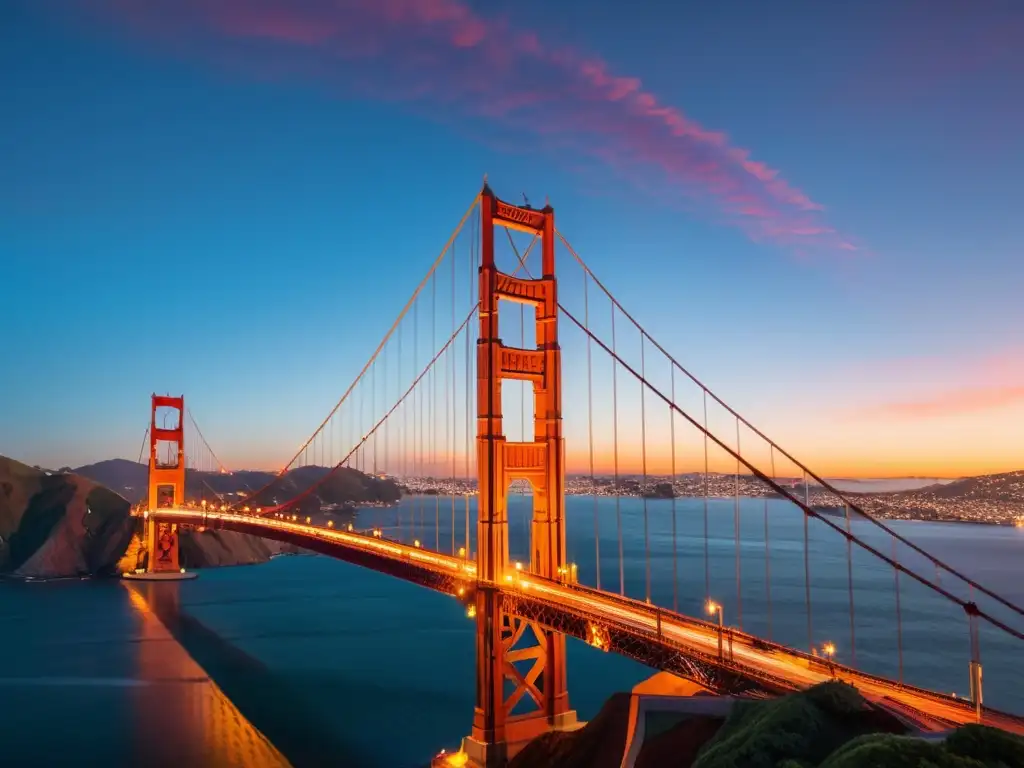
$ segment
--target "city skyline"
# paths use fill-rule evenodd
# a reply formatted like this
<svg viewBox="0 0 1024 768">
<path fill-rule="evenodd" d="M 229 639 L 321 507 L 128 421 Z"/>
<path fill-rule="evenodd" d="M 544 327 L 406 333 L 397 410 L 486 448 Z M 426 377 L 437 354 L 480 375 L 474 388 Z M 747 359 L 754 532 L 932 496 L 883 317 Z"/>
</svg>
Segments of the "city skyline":
<svg viewBox="0 0 1024 768">
<path fill-rule="evenodd" d="M 1008 151 L 1024 126 L 1024 108 L 1005 97 L 1024 63 L 998 13 L 967 19 L 952 4 L 847 13 L 794 3 L 790 13 L 674 10 L 657 26 L 680 34 L 675 44 L 652 27 L 648 8 L 627 19 L 597 13 L 577 25 L 578 2 L 545 11 L 544 33 L 530 27 L 532 0 L 499 18 L 458 0 L 220 5 L 199 0 L 139 8 L 107 0 L 74 0 L 63 15 L 24 1 L 6 8 L 4 70 L 12 73 L 12 164 L 0 185 L 2 240 L 14 255 L 6 274 L 17 288 L 0 307 L 0 322 L 15 330 L 0 387 L 0 454 L 51 467 L 136 455 L 152 391 L 184 393 L 220 457 L 232 468 L 278 468 L 311 432 L 367 359 L 487 174 L 497 194 L 514 201 L 551 199 L 560 227 L 607 285 L 670 352 L 758 427 L 824 476 L 952 478 L 1024 467 L 1014 426 L 1024 418 L 1024 313 L 1016 299 L 1024 230 L 1014 214 L 1013 191 L 1024 161 Z M 565 407 L 569 471 L 587 469 L 586 401 L 578 395 Z M 693 432 L 679 439 L 689 466 L 701 462 L 700 442 Z M 608 430 L 597 435 L 596 467 L 610 469 Z M 579 394 L 579 339 L 574 339 L 567 383 Z M 566 296 L 579 294 L 576 272 L 561 275 Z M 651 39 L 640 47 L 627 39 L 642 23 Z M 626 401 L 622 418 L 634 428 L 638 404 Z M 636 464 L 637 434 L 620 437 Z M 651 473 L 667 468 L 665 452 L 651 456 Z M 767 41 L 774 30 L 787 41 L 779 50 Z M 698 43 L 704 37 L 724 40 L 714 51 Z M 813 50 L 820 72 L 801 66 Z M 949 130 L 924 134 L 937 121 Z"/>
</svg>

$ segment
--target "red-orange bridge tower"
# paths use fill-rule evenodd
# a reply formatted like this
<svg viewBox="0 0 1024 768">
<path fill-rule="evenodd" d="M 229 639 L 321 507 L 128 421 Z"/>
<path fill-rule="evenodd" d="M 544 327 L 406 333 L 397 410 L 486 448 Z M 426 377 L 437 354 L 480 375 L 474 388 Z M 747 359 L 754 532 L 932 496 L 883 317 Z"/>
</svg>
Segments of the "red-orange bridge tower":
<svg viewBox="0 0 1024 768">
<path fill-rule="evenodd" d="M 481 194 L 481 265 L 479 271 L 479 337 L 477 347 L 477 443 L 479 476 L 477 573 L 481 583 L 476 596 L 477 636 L 477 673 L 476 702 L 471 736 L 464 740 L 463 749 L 480 766 L 504 765 L 511 747 L 550 729 L 571 725 L 577 719 L 568 702 L 564 635 L 504 612 L 498 585 L 504 582 L 509 566 L 507 501 L 510 482 L 521 478 L 530 482 L 533 492 L 529 572 L 555 580 L 566 570 L 564 499 L 565 471 L 562 429 L 561 354 L 559 346 L 554 211 L 550 206 L 537 210 L 500 201 L 486 185 Z M 538 279 L 523 279 L 497 270 L 493 243 L 496 227 L 521 230 L 539 237 L 542 250 L 542 276 Z M 531 442 L 508 442 L 503 431 L 501 390 L 503 379 L 532 381 L 534 397 L 534 436 Z M 498 309 L 502 299 L 534 307 L 536 348 L 520 349 L 503 345 L 499 332 Z M 525 698 L 533 709 L 513 716 L 514 710 Z"/>
</svg>

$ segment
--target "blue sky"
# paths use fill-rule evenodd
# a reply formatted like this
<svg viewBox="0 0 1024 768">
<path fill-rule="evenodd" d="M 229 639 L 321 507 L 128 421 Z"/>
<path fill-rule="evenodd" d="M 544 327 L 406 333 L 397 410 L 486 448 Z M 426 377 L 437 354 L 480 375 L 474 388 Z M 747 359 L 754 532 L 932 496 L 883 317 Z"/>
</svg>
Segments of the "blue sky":
<svg viewBox="0 0 1024 768">
<path fill-rule="evenodd" d="M 1024 414 L 1022 221 L 1024 14 L 1014 3 L 708 4 L 523 2 L 496 15 L 487 6 L 447 0 L 252 2 L 153 2 L 142 12 L 116 0 L 4 3 L 0 71 L 7 103 L 0 139 L 0 246 L 4 277 L 0 316 L 6 343 L 0 378 L 0 452 L 37 464 L 72 464 L 137 453 L 152 391 L 184 392 L 211 442 L 228 465 L 277 466 L 314 429 L 373 349 L 487 175 L 498 194 L 511 200 L 551 198 L 561 230 L 621 300 L 673 354 L 756 423 L 834 474 L 991 472 L 1021 466 L 1018 423 Z M 670 137 L 632 102 L 641 91 L 691 122 L 684 137 Z M 624 99 L 609 78 L 639 78 Z M 740 213 L 735 184 L 758 213 Z"/>
</svg>

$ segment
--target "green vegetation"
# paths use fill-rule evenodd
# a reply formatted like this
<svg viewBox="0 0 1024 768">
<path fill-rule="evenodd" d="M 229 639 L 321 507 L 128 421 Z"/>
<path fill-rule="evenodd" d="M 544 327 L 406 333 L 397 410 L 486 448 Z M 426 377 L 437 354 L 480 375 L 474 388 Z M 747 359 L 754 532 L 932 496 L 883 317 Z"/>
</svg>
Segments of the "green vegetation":
<svg viewBox="0 0 1024 768">
<path fill-rule="evenodd" d="M 1024 740 L 1000 730 L 978 725 L 967 725 L 955 731 L 943 742 L 935 743 L 912 738 L 878 734 L 861 737 L 846 744 L 827 759 L 819 768 L 902 768 L 917 766 L 924 768 L 1016 768 L 1024 765 Z"/>
<path fill-rule="evenodd" d="M 964 726 L 951 734 L 944 742 L 932 742 L 904 735 L 906 730 L 896 718 L 866 702 L 853 687 L 840 683 L 824 683 L 806 691 L 774 700 L 742 702 L 737 704 L 717 734 L 702 749 L 692 768 L 1013 768 L 1024 765 L 1024 739 L 999 730 L 977 725 Z"/>
<path fill-rule="evenodd" d="M 772 700 L 737 702 L 725 723 L 715 736 L 700 752 L 693 768 L 774 768 L 785 761 L 802 766 L 817 766 L 842 745 L 858 736 L 883 730 L 899 732 L 903 730 L 897 722 L 870 707 L 852 687 L 842 683 L 825 683 L 804 692 Z"/>
</svg>

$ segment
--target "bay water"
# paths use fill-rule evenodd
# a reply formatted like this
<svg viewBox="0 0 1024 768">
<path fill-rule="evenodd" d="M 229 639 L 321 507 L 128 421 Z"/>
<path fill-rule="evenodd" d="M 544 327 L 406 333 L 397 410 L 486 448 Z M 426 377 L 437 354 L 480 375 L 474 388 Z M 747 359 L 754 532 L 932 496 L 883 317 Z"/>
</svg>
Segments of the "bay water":
<svg viewBox="0 0 1024 768">
<path fill-rule="evenodd" d="M 159 587 L 176 591 L 171 615 L 161 615 L 174 635 L 239 708 L 295 765 L 349 765 L 395 768 L 423 766 L 442 748 L 454 749 L 471 725 L 474 685 L 474 626 L 457 600 L 324 556 L 283 556 L 263 565 L 203 570 L 197 580 Z M 897 578 L 893 569 L 828 526 L 780 500 L 744 499 L 658 499 L 570 496 L 567 500 L 567 551 L 583 583 L 617 591 L 700 617 L 707 597 L 723 604 L 725 623 L 803 649 L 834 643 L 839 661 L 917 685 L 967 696 L 969 649 L 965 611 L 903 573 Z M 43 583 L 0 582 L 0 741 L 13 763 L 56 764 L 46 756 L 87 743 L 78 765 L 115 765 L 132 718 L 130 691 L 138 677 L 138 600 L 127 584 L 114 580 L 74 580 Z M 1024 528 L 892 521 L 893 529 L 1009 600 L 1024 604 Z M 464 497 L 408 497 L 397 507 L 359 510 L 354 523 L 358 528 L 382 527 L 386 535 L 446 551 L 466 547 Z M 582 719 L 592 718 L 610 693 L 628 689 L 652 673 L 641 665 L 570 640 L 568 651 L 570 701 Z M 986 705 L 1024 714 L 1024 644 L 981 622 Z M 962 599 L 973 599 L 993 617 L 1019 629 L 1021 616 L 963 585 L 866 521 L 853 521 L 850 530 L 871 546 Z M 511 496 L 509 506 L 511 559 L 527 561 L 530 496 Z M 470 497 L 470 552 L 475 551 L 475 502 Z M 828 520 L 845 529 L 842 517 Z"/>
</svg>

